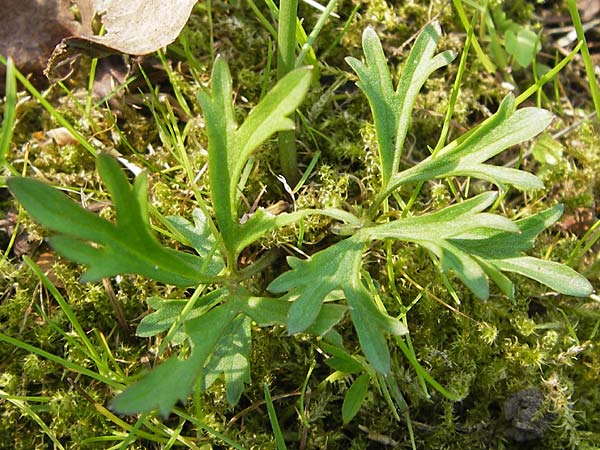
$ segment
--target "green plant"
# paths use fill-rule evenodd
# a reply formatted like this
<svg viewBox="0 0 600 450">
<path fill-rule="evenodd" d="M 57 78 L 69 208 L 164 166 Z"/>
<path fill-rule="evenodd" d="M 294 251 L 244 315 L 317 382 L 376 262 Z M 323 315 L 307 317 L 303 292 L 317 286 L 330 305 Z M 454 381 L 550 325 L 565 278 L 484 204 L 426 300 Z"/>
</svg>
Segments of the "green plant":
<svg viewBox="0 0 600 450">
<path fill-rule="evenodd" d="M 370 27 L 363 32 L 364 63 L 351 57 L 347 61 L 359 77 L 359 87 L 365 92 L 373 113 L 378 143 L 381 184 L 362 210 L 355 214 L 340 210 L 303 210 L 275 216 L 260 208 L 244 222 L 239 219 L 238 207 L 243 169 L 248 159 L 271 135 L 295 126 L 290 117 L 307 93 L 312 73 L 308 67 L 293 70 L 280 80 L 239 126 L 233 112 L 231 75 L 223 58 L 215 59 L 210 90 L 198 95 L 207 126 L 210 193 L 215 224 L 203 208 L 193 211 L 194 224 L 180 217 L 166 218 L 173 236 L 196 251 L 196 255 L 163 247 L 153 235 L 149 225 L 146 175 L 137 176 L 132 186 L 114 159 L 103 154 L 97 158 L 98 171 L 111 196 L 117 216 L 114 224 L 84 210 L 53 188 L 33 179 L 14 177 L 8 180 L 9 189 L 35 219 L 58 234 L 49 240 L 59 253 L 89 267 L 82 280 L 92 281 L 122 273 L 136 273 L 169 284 L 198 287 L 190 300 L 149 300 L 156 312 L 141 321 L 138 333 L 147 337 L 168 330 L 161 351 L 169 341 L 186 343 L 180 354 L 171 357 L 116 397 L 111 405 L 116 411 L 129 414 L 157 409 L 166 416 L 178 400 L 186 400 L 195 385 L 207 389 L 219 376 L 224 376 L 229 402 L 236 403 L 250 377 L 248 358 L 252 320 L 260 326 L 285 325 L 290 334 L 305 332 L 322 336 L 346 363 L 353 361 L 370 375 L 358 378 L 343 409 L 345 422 L 353 417 L 371 379 L 375 380 L 401 412 L 407 407 L 391 376 L 392 366 L 387 338 L 390 334 L 422 379 L 448 397 L 453 397 L 425 373 L 411 352 L 406 313 L 392 318 L 377 297 L 375 285 L 363 266 L 367 247 L 378 241 L 421 245 L 444 275 L 451 271 L 480 299 L 488 299 L 490 278 L 507 297 L 514 298 L 514 283 L 502 272 L 512 272 L 534 279 L 565 295 L 586 296 L 593 292 L 588 280 L 564 265 L 523 255 L 532 248 L 535 237 L 559 218 L 563 209 L 559 206 L 516 221 L 486 211 L 497 200 L 496 192 L 486 191 L 434 212 L 416 214 L 403 202 L 397 191 L 426 181 L 464 176 L 525 190 L 544 187 L 537 177 L 523 171 L 484 163 L 507 148 L 534 137 L 548 126 L 553 116 L 538 107 L 516 110 L 513 96 L 506 97 L 495 114 L 474 129 L 408 169 L 401 170 L 401 157 L 416 96 L 432 72 L 450 63 L 455 56 L 449 52 L 435 53 L 441 30 L 436 24 L 427 26 L 416 40 L 395 90 L 379 38 Z M 238 267 L 240 252 L 271 231 L 299 221 L 310 214 L 323 214 L 341 222 L 335 229 L 341 240 L 303 260 L 288 256 L 290 269 L 271 282 L 267 289 L 281 298 L 251 292 L 244 282 L 272 263 L 276 253 L 269 252 L 245 268 Z M 333 328 L 348 311 L 366 359 L 348 358 L 341 337 Z M 391 215 L 394 200 L 404 209 Z"/>
<path fill-rule="evenodd" d="M 330 0 L 326 8 L 311 33 L 307 37 L 301 22 L 297 19 L 298 5 L 298 0 L 285 0 L 280 2 L 279 10 L 272 2 L 267 2 L 273 12 L 277 14 L 278 21 L 277 38 L 277 78 L 281 79 L 289 72 L 305 64 L 305 58 L 314 61 L 315 57 L 306 58 L 308 52 L 312 50 L 312 45 L 332 12 L 338 0 Z M 298 162 L 295 129 L 279 131 L 278 141 L 281 171 L 290 185 L 294 186 L 300 179 L 298 172 Z M 296 53 L 298 43 L 302 43 L 302 49 L 297 57 Z"/>
<path fill-rule="evenodd" d="M 502 4 L 498 4 L 490 9 L 487 5 L 481 7 L 481 15 L 483 16 L 484 28 L 489 37 L 489 51 L 496 63 L 503 69 L 508 65 L 515 62 L 521 67 L 527 67 L 532 64 L 541 49 L 541 45 L 539 37 L 534 31 L 527 27 L 517 23 L 507 17 Z"/>
<path fill-rule="evenodd" d="M 61 234 L 50 239 L 51 244 L 64 256 L 88 266 L 82 281 L 92 281 L 122 273 L 138 273 L 161 282 L 190 287 L 202 283 L 220 284 L 223 288 L 201 296 L 179 308 L 166 302 L 159 307 L 157 313 L 142 323 L 142 332 L 148 333 L 148 325 L 160 328 L 161 321 L 172 316 L 170 336 L 178 330 L 172 325 L 179 325 L 189 312 L 198 319 L 185 321 L 186 334 L 191 337 L 191 354 L 186 361 L 173 357 L 147 378 L 118 397 L 114 404 L 117 411 L 130 412 L 159 408 L 164 415 L 169 412 L 177 399 L 185 399 L 202 369 L 207 387 L 221 372 L 226 371 L 229 400 L 235 404 L 248 377 L 249 318 L 265 326 L 284 322 L 290 303 L 280 299 L 255 297 L 240 284 L 271 261 L 271 253 L 248 268 L 240 270 L 237 266 L 240 251 L 275 228 L 294 222 L 305 216 L 307 211 L 277 216 L 260 209 L 242 225 L 238 216 L 238 189 L 244 166 L 250 155 L 267 139 L 278 131 L 295 126 L 288 117 L 303 99 L 310 83 L 311 71 L 303 68 L 292 71 L 274 87 L 238 127 L 233 116 L 231 78 L 225 61 L 217 57 L 212 76 L 212 90 L 199 97 L 208 124 L 210 181 L 214 212 L 219 229 L 217 237 L 213 237 L 214 224 L 200 209 L 194 212 L 195 223 L 191 224 L 180 217 L 169 218 L 171 228 L 180 239 L 198 252 L 197 256 L 163 247 L 151 233 L 148 220 L 147 177 L 142 173 L 131 186 L 116 160 L 106 155 L 97 158 L 98 171 L 110 194 L 116 211 L 117 221 L 113 224 L 79 207 L 64 195 L 42 182 L 24 178 L 11 178 L 8 182 L 11 191 L 39 222 Z M 312 329 L 317 334 L 324 334 L 343 316 L 344 307 L 330 304 Z M 159 386 L 174 374 L 181 379 L 176 390 L 165 390 Z M 335 216 L 346 215 L 343 211 L 321 211 Z M 148 386 L 155 390 L 149 396 Z"/>
<path fill-rule="evenodd" d="M 15 69 L 13 60 L 9 58 L 7 61 L 0 59 L 0 63 L 6 63 L 6 81 L 5 86 L 6 100 L 3 120 L 0 132 L 0 168 L 7 167 L 11 174 L 18 175 L 18 172 L 8 163 L 7 158 L 16 117 L 16 106 L 17 102 L 16 83 Z M 4 186 L 4 180 L 0 177 L 0 186 Z"/>
</svg>

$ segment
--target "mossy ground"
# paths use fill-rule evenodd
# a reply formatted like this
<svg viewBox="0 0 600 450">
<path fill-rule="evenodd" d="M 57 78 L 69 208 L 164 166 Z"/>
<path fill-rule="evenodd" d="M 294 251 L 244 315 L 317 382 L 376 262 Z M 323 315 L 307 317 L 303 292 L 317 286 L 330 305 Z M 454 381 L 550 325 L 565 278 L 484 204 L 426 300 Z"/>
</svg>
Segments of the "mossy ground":
<svg viewBox="0 0 600 450">
<path fill-rule="evenodd" d="M 414 371 L 399 350 L 393 353 L 394 375 L 406 400 L 417 449 L 600 449 L 600 355 L 598 351 L 600 305 L 592 300 L 560 297 L 525 279 L 516 279 L 517 293 L 513 303 L 497 292 L 486 302 L 477 301 L 456 279 L 450 278 L 454 297 L 425 252 L 410 245 L 396 245 L 389 265 L 384 248 L 371 247 L 367 267 L 391 315 L 410 307 L 407 317 L 412 344 L 421 363 L 440 384 L 461 398 L 453 403 L 432 389 L 424 392 Z M 360 55 L 360 35 L 366 24 L 377 28 L 393 68 L 399 71 L 416 32 L 432 18 L 440 21 L 445 33 L 440 47 L 461 50 L 465 35 L 451 4 L 444 2 L 341 1 L 337 11 L 343 19 L 330 21 L 316 45 L 320 74 L 301 110 L 306 120 L 299 134 L 300 163 L 304 169 L 319 151 L 318 165 L 295 199 L 299 207 L 345 207 L 361 209 L 365 193 L 377 186 L 376 143 L 367 102 L 354 85 L 343 57 Z M 223 385 L 217 384 L 184 407 L 206 425 L 247 449 L 276 449 L 264 404 L 263 383 L 269 384 L 288 449 L 371 449 L 411 447 L 407 421 L 395 419 L 380 391 L 372 387 L 358 415 L 347 426 L 342 423 L 341 406 L 352 377 L 325 380 L 331 373 L 319 340 L 306 336 L 288 337 L 284 329 L 256 329 L 251 360 L 252 380 L 237 407 L 228 406 Z M 30 352 L 4 343 L 0 345 L 0 448 L 22 450 L 54 448 L 38 417 L 65 448 L 108 448 L 116 443 L 100 438 L 129 432 L 98 407 L 107 405 L 115 393 L 110 387 Z M 41 265 L 68 303 L 97 349 L 131 375 L 152 367 L 160 340 L 135 337 L 135 326 L 148 310 L 147 297 L 185 298 L 189 293 L 127 275 L 109 284 L 79 284 L 80 269 L 56 256 L 43 242 L 45 232 L 21 213 L 17 241 L 25 246 L 23 252 Z M 151 204 L 162 214 L 189 215 L 193 207 L 181 161 L 146 104 L 127 105 L 137 91 L 118 98 L 111 106 L 97 105 L 86 118 L 74 102 L 85 98 L 85 64 L 67 87 L 73 96 L 54 86 L 48 98 L 99 150 L 120 152 L 132 163 L 151 171 Z M 552 142 L 563 150 L 551 164 L 530 158 L 523 163 L 545 181 L 545 191 L 525 194 L 509 191 L 500 207 L 506 216 L 527 215 L 563 201 L 567 218 L 536 241 L 535 255 L 566 262 L 575 250 L 586 226 L 580 215 L 591 212 L 594 224 L 599 188 L 600 144 L 598 123 L 590 119 Z M 94 371 L 91 361 L 64 336 L 73 332 L 68 318 L 14 248 L 0 263 L 0 332 Z M 112 214 L 95 172 L 93 156 L 74 144 L 60 145 L 45 138 L 45 132 L 58 126 L 37 102 L 21 92 L 14 141 L 9 159 L 16 168 L 77 192 L 87 205 L 101 205 L 101 214 Z M 233 73 L 239 115 L 243 116 L 260 97 L 270 38 L 246 3 L 214 3 L 212 9 L 215 51 L 225 56 Z M 532 83 L 531 69 L 501 70 L 493 77 L 472 54 L 454 114 L 452 136 L 473 126 L 495 109 L 506 92 L 501 82 L 510 80 L 519 92 Z M 437 141 L 457 64 L 432 76 L 419 97 L 403 164 L 420 160 Z M 584 88 L 581 68 L 574 62 L 558 78 L 561 96 L 555 99 L 551 85 L 540 103 L 558 115 L 551 133 L 564 129 L 593 109 Z M 178 42 L 169 54 L 179 86 L 191 108 L 192 117 L 180 117 L 179 127 L 187 127 L 187 151 L 195 168 L 206 163 L 206 138 L 195 94 L 198 88 L 186 67 L 178 66 L 183 46 Z M 246 200 L 267 206 L 288 198 L 284 186 L 272 176 L 278 166 L 274 145 L 269 143 L 259 156 L 246 187 Z M 281 231 L 242 256 L 249 262 L 266 247 L 297 246 L 309 254 L 328 244 L 330 221 L 321 218 L 305 222 L 300 241 L 298 227 Z M 198 5 L 183 35 L 196 59 L 202 80 L 207 81 L 211 62 L 209 24 L 206 5 Z M 204 450 L 232 448 L 214 435 L 173 417 L 154 423 L 195 439 L 195 446 Z M 453 199 L 448 187 L 442 183 L 426 186 L 418 200 L 424 209 L 444 206 Z M 508 17 L 536 29 L 531 1 L 503 2 Z M 598 287 L 597 247 L 571 261 Z M 536 415 L 520 422 L 507 412 L 514 402 L 539 399 Z M 350 352 L 361 353 L 349 322 L 339 327 Z M 109 297 L 113 291 L 131 328 L 120 329 Z M 0 191 L 2 216 L 19 208 L 4 189 Z M 166 444 L 137 439 L 127 449 L 165 448 Z M 318 15 L 309 6 L 300 5 L 308 29 Z M 567 13 L 560 1 L 541 6 L 559 15 Z M 336 46 L 343 24 L 355 7 L 358 12 Z M 300 411 L 301 388 L 308 375 L 308 394 Z M 3 247 L 7 249 L 12 230 L 4 226 Z M 392 269 L 396 289 L 389 288 L 387 267 Z M 157 90 L 171 94 L 171 87 L 162 81 Z M 200 178 L 197 185 L 205 191 L 207 183 Z M 541 419 L 548 427 L 536 432 Z M 136 418 L 121 418 L 133 426 Z"/>
</svg>

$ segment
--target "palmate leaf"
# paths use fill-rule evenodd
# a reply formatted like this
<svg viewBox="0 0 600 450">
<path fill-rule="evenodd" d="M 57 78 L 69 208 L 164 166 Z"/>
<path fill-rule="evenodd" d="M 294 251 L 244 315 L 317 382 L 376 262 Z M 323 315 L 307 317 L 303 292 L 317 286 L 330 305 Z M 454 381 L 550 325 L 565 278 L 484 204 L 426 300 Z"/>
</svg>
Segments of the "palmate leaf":
<svg viewBox="0 0 600 450">
<path fill-rule="evenodd" d="M 371 108 L 376 130 L 385 189 L 392 176 L 398 169 L 411 114 L 417 95 L 425 82 L 432 72 L 450 63 L 456 57 L 453 52 L 446 51 L 435 55 L 435 50 L 441 35 L 439 24 L 435 23 L 426 26 L 418 37 L 404 66 L 402 75 L 395 91 L 381 43 L 375 31 L 369 27 L 364 30 L 362 40 L 366 64 L 355 58 L 346 58 L 347 62 L 359 77 L 358 85 L 364 92 L 368 99 Z"/>
<path fill-rule="evenodd" d="M 288 292 L 295 298 L 287 317 L 288 332 L 291 334 L 307 330 L 316 320 L 324 307 L 323 303 L 329 293 L 341 289 L 344 293 L 349 307 L 351 318 L 358 335 L 362 350 L 373 367 L 380 372 L 386 374 L 390 372 L 390 357 L 385 334 L 400 335 L 407 333 L 407 330 L 401 322 L 392 318 L 375 306 L 373 300 L 361 281 L 360 269 L 365 239 L 361 236 L 355 236 L 344 240 L 314 255 L 308 261 L 292 257 L 287 258 L 292 270 L 281 275 L 268 286 L 271 292 Z"/>
<path fill-rule="evenodd" d="M 230 324 L 239 313 L 234 302 L 228 302 L 216 308 L 201 316 L 186 322 L 186 332 L 189 337 L 191 348 L 189 357 L 183 360 L 173 356 L 146 375 L 141 380 L 127 388 L 112 401 L 111 408 L 122 414 L 134 414 L 158 409 L 162 416 L 167 416 L 177 401 L 185 401 L 189 395 L 197 378 L 211 355 L 215 352 L 216 346 L 230 328 Z"/>
<path fill-rule="evenodd" d="M 223 334 L 202 373 L 202 389 L 206 390 L 222 375 L 226 385 L 226 395 L 228 402 L 232 405 L 237 404 L 243 391 L 245 383 L 251 383 L 249 358 L 251 346 L 251 320 L 248 316 L 240 315 L 229 324 L 229 329 Z"/>
<path fill-rule="evenodd" d="M 229 295 L 224 288 L 211 292 L 197 300 L 198 307 L 193 308 L 186 317 L 183 328 L 179 333 L 188 339 L 192 351 L 186 359 L 171 357 L 125 390 L 113 400 L 111 407 L 119 413 L 128 414 L 147 412 L 157 408 L 164 417 L 169 413 L 177 401 L 186 401 L 197 379 L 201 377 L 201 389 L 207 389 L 221 376 L 225 381 L 228 401 L 232 404 L 237 403 L 246 383 L 250 381 L 249 355 L 251 346 L 251 320 L 256 321 L 259 326 L 285 325 L 292 302 L 280 299 L 266 298 L 243 295 Z M 142 336 L 153 336 L 168 329 L 185 307 L 185 300 L 165 300 L 156 298 L 149 301 L 149 305 L 157 310 L 143 319 L 136 333 Z M 326 304 L 321 309 L 314 322 L 306 331 L 316 335 L 325 335 L 343 318 L 347 308 L 334 304 Z M 206 312 L 206 308 L 219 300 L 221 304 Z"/>
<path fill-rule="evenodd" d="M 311 68 L 300 68 L 290 72 L 275 85 L 250 113 L 239 128 L 234 116 L 231 75 L 227 64 L 223 58 L 217 56 L 211 76 L 211 90 L 199 94 L 198 98 L 205 116 L 209 142 L 209 177 L 214 208 L 219 228 L 230 257 L 235 259 L 241 226 L 238 221 L 237 210 L 237 191 L 241 174 L 249 156 L 270 137 L 279 131 L 294 129 L 294 121 L 289 117 L 301 103 L 307 93 L 311 79 Z"/>
<path fill-rule="evenodd" d="M 543 188 L 543 183 L 534 175 L 520 170 L 489 165 L 483 163 L 510 147 L 531 139 L 544 130 L 551 123 L 553 115 L 548 111 L 531 107 L 515 110 L 514 97 L 510 95 L 504 99 L 496 113 L 480 125 L 459 143 L 454 142 L 437 153 L 414 166 L 393 176 L 388 191 L 390 192 L 405 183 L 457 176 L 468 176 L 485 180 L 498 185 L 511 185 L 523 190 Z"/>
<path fill-rule="evenodd" d="M 53 187 L 34 179 L 15 177 L 8 180 L 9 189 L 34 219 L 51 230 L 60 234 L 49 239 L 51 245 L 62 255 L 78 263 L 89 267 L 82 277 L 82 281 L 94 281 L 119 274 L 132 273 L 142 275 L 160 282 L 182 286 L 189 286 L 215 279 L 201 272 L 202 259 L 197 256 L 162 247 L 153 235 L 148 222 L 147 207 L 147 178 L 144 172 L 138 176 L 132 186 L 114 158 L 101 154 L 97 159 L 97 168 L 112 198 L 117 217 L 116 223 L 111 223 L 84 209 Z"/>
<path fill-rule="evenodd" d="M 359 232 L 370 239 L 382 239 L 391 238 L 418 244 L 428 249 L 440 259 L 442 271 L 452 270 L 478 298 L 487 299 L 489 295 L 488 276 L 507 295 L 512 298 L 514 288 L 512 283 L 501 271 L 515 272 L 535 280 L 563 294 L 577 296 L 589 296 L 592 292 L 592 286 L 585 278 L 567 266 L 526 256 L 522 253 L 532 248 L 535 237 L 559 218 L 562 212 L 562 207 L 558 206 L 525 219 L 514 222 L 499 216 L 482 212 L 494 201 L 495 194 L 488 192 L 447 208 L 435 213 L 398 220 L 364 229 Z"/>
</svg>

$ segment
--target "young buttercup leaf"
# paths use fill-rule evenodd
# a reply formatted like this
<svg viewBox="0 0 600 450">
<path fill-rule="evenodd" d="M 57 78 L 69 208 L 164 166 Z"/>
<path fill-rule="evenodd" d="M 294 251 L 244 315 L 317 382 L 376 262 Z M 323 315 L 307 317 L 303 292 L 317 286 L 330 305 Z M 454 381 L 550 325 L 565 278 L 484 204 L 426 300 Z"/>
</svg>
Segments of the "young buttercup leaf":
<svg viewBox="0 0 600 450">
<path fill-rule="evenodd" d="M 157 408 L 162 416 L 167 416 L 177 401 L 185 401 L 191 392 L 196 379 L 211 355 L 215 352 L 217 345 L 230 328 L 230 324 L 238 314 L 235 302 L 230 302 L 215 308 L 206 314 L 186 322 L 186 331 L 189 337 L 191 352 L 187 359 L 179 359 L 176 355 L 170 358 L 129 387 L 115 398 L 111 404 L 112 409 L 123 414 L 131 414 L 147 412 Z"/>
<path fill-rule="evenodd" d="M 390 182 L 390 191 L 406 183 L 458 176 L 469 176 L 485 180 L 500 186 L 511 185 L 523 190 L 543 188 L 543 183 L 534 175 L 517 169 L 493 166 L 483 163 L 510 147 L 531 139 L 544 130 L 551 123 L 553 116 L 549 111 L 532 107 L 515 110 L 515 98 L 510 94 L 503 101 L 495 114 L 476 128 L 462 142 L 450 144 L 437 153 L 414 166 L 395 175 Z"/>
<path fill-rule="evenodd" d="M 310 86 L 311 72 L 310 68 L 300 68 L 290 72 L 273 87 L 248 115 L 242 125 L 238 126 L 234 116 L 231 74 L 224 58 L 218 57 L 215 62 L 212 73 L 210 91 L 200 93 L 198 97 L 206 120 L 209 144 L 209 176 L 214 209 L 220 232 L 229 257 L 235 259 L 239 250 L 238 242 L 242 227 L 239 223 L 237 209 L 238 187 L 242 171 L 250 155 L 271 136 L 279 131 L 294 129 L 294 120 L 289 117 L 302 102 Z"/>
<path fill-rule="evenodd" d="M 372 112 L 376 130 L 383 176 L 384 190 L 392 177 L 398 170 L 404 142 L 408 129 L 409 121 L 416 98 L 427 78 L 436 70 L 450 63 L 456 57 L 453 52 L 446 51 L 435 55 L 435 50 L 441 35 L 439 24 L 434 23 L 426 26 L 418 37 L 404 66 L 403 72 L 395 91 L 381 43 L 375 31 L 368 26 L 363 33 L 362 42 L 366 63 L 350 57 L 345 59 L 359 77 L 358 85 L 364 92 L 368 99 Z"/>
<path fill-rule="evenodd" d="M 281 275 L 268 286 L 272 292 L 289 292 L 291 296 L 296 297 L 291 307 L 287 318 L 288 332 L 291 334 L 304 331 L 314 323 L 321 310 L 325 298 L 331 292 L 342 289 L 348 303 L 352 320 L 356 329 L 363 352 L 374 368 L 382 373 L 390 373 L 390 359 L 385 334 L 400 335 L 408 332 L 402 323 L 392 318 L 376 307 L 370 295 L 362 283 L 360 273 L 362 255 L 365 246 L 363 236 L 354 236 L 338 243 L 314 255 L 309 260 L 303 260 L 293 257 L 288 257 L 288 263 L 293 269 Z"/>
<path fill-rule="evenodd" d="M 251 319 L 245 315 L 240 315 L 231 322 L 228 329 L 223 335 L 217 344 L 208 364 L 203 371 L 202 389 L 206 390 L 214 383 L 219 376 L 223 375 L 226 386 L 226 394 L 228 402 L 234 406 L 239 400 L 243 391 L 245 383 L 250 383 L 250 371 L 249 358 L 251 346 Z"/>
<path fill-rule="evenodd" d="M 97 159 L 97 168 L 112 198 L 117 217 L 116 223 L 112 223 L 84 209 L 56 189 L 40 181 L 28 178 L 14 177 L 8 180 L 9 189 L 33 218 L 51 230 L 60 234 L 49 239 L 51 245 L 62 255 L 89 268 L 82 277 L 82 281 L 95 281 L 118 274 L 133 273 L 145 276 L 160 282 L 182 286 L 190 286 L 216 279 L 201 272 L 202 259 L 193 255 L 163 247 L 152 234 L 147 215 L 147 177 L 144 172 L 137 177 L 132 187 L 115 159 L 107 155 L 100 155 Z"/>
<path fill-rule="evenodd" d="M 515 272 L 533 279 L 563 294 L 578 296 L 586 296 L 592 294 L 592 286 L 585 278 L 566 266 L 556 263 L 525 256 L 523 252 L 532 248 L 535 237 L 559 218 L 562 212 L 560 205 L 530 217 L 514 222 L 500 216 L 482 212 L 495 200 L 495 193 L 488 192 L 443 209 L 437 212 L 394 221 L 361 230 L 360 234 L 367 236 L 371 239 L 381 239 L 390 238 L 415 243 L 428 249 L 440 259 L 442 271 L 452 270 L 479 299 L 487 299 L 489 295 L 487 275 L 496 283 L 505 294 L 512 298 L 513 294 L 512 282 L 501 273 L 501 271 Z"/>
</svg>

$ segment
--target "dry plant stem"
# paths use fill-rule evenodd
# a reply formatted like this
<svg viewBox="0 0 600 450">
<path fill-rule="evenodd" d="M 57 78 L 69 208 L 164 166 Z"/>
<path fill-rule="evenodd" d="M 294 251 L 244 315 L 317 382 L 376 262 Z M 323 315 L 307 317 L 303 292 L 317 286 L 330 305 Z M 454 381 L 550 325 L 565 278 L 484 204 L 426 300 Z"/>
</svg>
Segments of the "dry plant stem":
<svg viewBox="0 0 600 450">
<path fill-rule="evenodd" d="M 278 50 L 277 59 L 277 75 L 278 79 L 282 78 L 295 67 L 295 52 L 297 44 L 296 37 L 296 20 L 298 5 L 298 0 L 282 0 L 280 4 L 277 40 L 277 46 Z M 298 180 L 297 154 L 294 130 L 279 131 L 278 138 L 281 170 L 290 185 L 295 185 Z"/>
<path fill-rule="evenodd" d="M 125 334 L 125 336 L 129 336 L 129 326 L 120 303 L 113 289 L 109 278 L 102 278 L 103 286 L 112 306 L 115 313 L 116 318 L 120 328 Z"/>
</svg>

